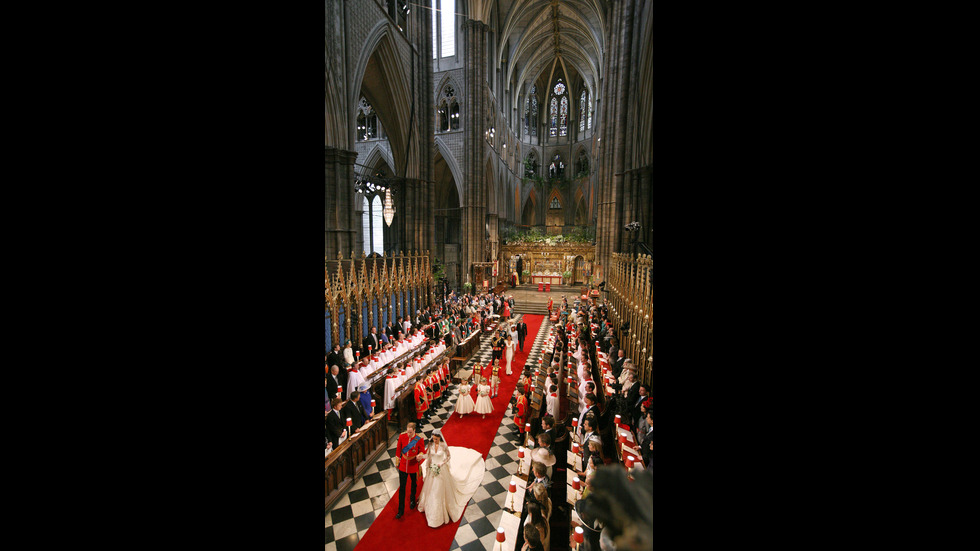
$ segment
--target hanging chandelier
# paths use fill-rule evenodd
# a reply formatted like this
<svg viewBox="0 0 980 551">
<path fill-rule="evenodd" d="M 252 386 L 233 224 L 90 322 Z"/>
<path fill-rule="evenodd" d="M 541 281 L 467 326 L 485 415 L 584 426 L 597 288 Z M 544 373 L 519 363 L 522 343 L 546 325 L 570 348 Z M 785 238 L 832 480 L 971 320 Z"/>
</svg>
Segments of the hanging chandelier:
<svg viewBox="0 0 980 551">
<path fill-rule="evenodd" d="M 369 198 L 374 195 L 384 193 L 383 211 L 383 215 L 386 225 L 390 227 L 396 211 L 393 198 L 398 192 L 397 186 L 404 182 L 404 178 L 396 176 L 387 176 L 383 169 L 378 169 L 373 176 L 367 176 L 355 175 L 354 188 L 355 192 L 362 194 Z M 367 168 L 357 163 L 353 164 Z"/>
<path fill-rule="evenodd" d="M 392 199 L 391 190 L 389 187 L 385 192 L 385 199 L 384 204 L 383 215 L 386 225 L 390 227 L 395 213 L 395 208 Z"/>
</svg>

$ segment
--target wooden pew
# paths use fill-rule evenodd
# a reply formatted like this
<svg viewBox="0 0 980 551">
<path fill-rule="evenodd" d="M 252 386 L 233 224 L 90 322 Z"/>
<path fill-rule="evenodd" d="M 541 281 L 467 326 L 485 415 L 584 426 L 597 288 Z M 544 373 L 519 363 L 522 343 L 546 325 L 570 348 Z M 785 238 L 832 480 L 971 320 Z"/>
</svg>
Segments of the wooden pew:
<svg viewBox="0 0 980 551">
<path fill-rule="evenodd" d="M 380 454 L 387 449 L 389 438 L 388 425 L 383 411 L 372 416 L 366 424 L 367 428 L 361 432 L 354 434 L 325 457 L 325 511 L 330 510 L 339 497 L 351 487 L 357 478 L 361 476 Z"/>
</svg>

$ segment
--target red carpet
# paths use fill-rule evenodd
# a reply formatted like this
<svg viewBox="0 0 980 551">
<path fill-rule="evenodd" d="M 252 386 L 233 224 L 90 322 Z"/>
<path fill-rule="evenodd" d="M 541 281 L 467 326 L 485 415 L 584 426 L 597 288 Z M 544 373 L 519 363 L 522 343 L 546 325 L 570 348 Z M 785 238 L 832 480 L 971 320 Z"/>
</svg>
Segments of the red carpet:
<svg viewBox="0 0 980 551">
<path fill-rule="evenodd" d="M 423 514 L 405 505 L 405 514 L 401 519 L 395 520 L 398 508 L 396 492 L 355 547 L 360 551 L 436 551 L 450 549 L 459 525 L 459 521 L 430 529 Z M 442 431 L 450 445 L 470 448 L 480 452 L 486 458 L 506 411 L 520 375 L 543 320 L 543 316 L 525 314 L 523 318 L 528 327 L 524 353 L 517 349 L 512 362 L 512 376 L 505 375 L 505 365 L 501 366 L 499 395 L 492 400 L 494 411 L 484 419 L 480 414 L 472 413 L 463 418 L 454 412 L 444 425 Z M 418 489 L 421 493 L 422 482 L 419 476 Z M 476 390 L 474 386 L 471 392 L 475 399 Z M 410 480 L 406 488 L 410 491 Z"/>
</svg>

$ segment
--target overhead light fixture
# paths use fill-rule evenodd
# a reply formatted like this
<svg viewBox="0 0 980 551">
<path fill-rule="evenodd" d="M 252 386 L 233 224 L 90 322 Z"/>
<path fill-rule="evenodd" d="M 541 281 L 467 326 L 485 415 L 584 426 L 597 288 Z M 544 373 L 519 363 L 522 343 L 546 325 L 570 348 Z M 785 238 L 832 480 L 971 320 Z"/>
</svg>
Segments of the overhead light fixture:
<svg viewBox="0 0 980 551">
<path fill-rule="evenodd" d="M 392 199 L 391 192 L 390 188 L 386 190 L 385 197 L 385 201 L 383 211 L 383 216 L 387 226 L 391 225 L 395 211 Z"/>
</svg>

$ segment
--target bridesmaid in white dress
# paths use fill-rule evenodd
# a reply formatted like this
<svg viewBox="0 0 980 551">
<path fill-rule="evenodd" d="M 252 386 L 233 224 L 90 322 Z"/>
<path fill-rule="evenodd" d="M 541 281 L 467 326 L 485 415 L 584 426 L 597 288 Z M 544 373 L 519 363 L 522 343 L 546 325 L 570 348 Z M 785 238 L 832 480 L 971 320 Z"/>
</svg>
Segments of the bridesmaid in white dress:
<svg viewBox="0 0 980 551">
<path fill-rule="evenodd" d="M 493 410 L 492 402 L 489 396 L 491 388 L 487 383 L 486 378 L 481 378 L 480 383 L 481 383 L 478 387 L 478 397 L 475 404 L 475 412 L 482 414 L 484 419 L 487 413 L 491 413 Z"/>
<path fill-rule="evenodd" d="M 475 403 L 471 395 L 471 386 L 468 379 L 463 381 L 459 388 L 459 396 L 455 408 L 456 413 L 460 414 L 461 417 L 468 413 L 472 413 L 475 408 Z"/>
<path fill-rule="evenodd" d="M 426 457 L 420 467 L 423 483 L 418 502 L 418 511 L 424 512 L 428 526 L 434 528 L 459 520 L 465 507 L 481 484 L 485 473 L 485 463 L 481 454 L 473 449 L 458 447 L 449 447 L 442 436 L 441 430 L 437 429 L 433 431 L 427 450 Z"/>
<path fill-rule="evenodd" d="M 516 341 L 508 333 L 505 343 L 506 371 L 506 375 L 512 375 L 512 371 L 511 366 L 513 358 L 514 357 L 517 345 Z"/>
</svg>

